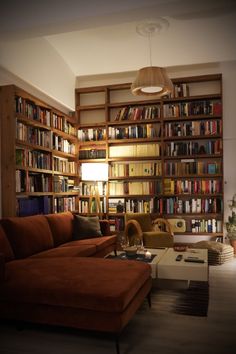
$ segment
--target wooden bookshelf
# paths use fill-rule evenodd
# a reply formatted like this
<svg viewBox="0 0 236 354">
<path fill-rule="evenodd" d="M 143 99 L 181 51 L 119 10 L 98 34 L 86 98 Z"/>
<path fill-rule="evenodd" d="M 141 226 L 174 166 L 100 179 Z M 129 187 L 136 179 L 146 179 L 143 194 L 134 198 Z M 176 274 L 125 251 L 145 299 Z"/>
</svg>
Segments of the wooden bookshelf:
<svg viewBox="0 0 236 354">
<path fill-rule="evenodd" d="M 1 179 L 2 213 L 3 217 L 10 216 L 60 212 L 66 210 L 76 210 L 78 201 L 78 193 L 73 190 L 78 185 L 77 156 L 77 128 L 75 118 L 68 116 L 16 86 L 12 85 L 0 86 L 1 156 Z"/>
<path fill-rule="evenodd" d="M 130 92 L 130 83 L 115 85 L 109 85 L 87 88 L 76 89 L 76 108 L 78 119 L 78 128 L 80 132 L 78 145 L 79 153 L 91 145 L 94 150 L 104 148 L 105 155 L 92 159 L 98 163 L 106 161 L 109 165 L 109 179 L 105 192 L 102 196 L 103 204 L 103 216 L 108 217 L 113 225 L 118 229 L 124 227 L 124 212 L 150 212 L 153 217 L 162 216 L 166 218 L 180 218 L 185 220 L 186 228 L 185 235 L 207 235 L 213 238 L 219 237 L 223 240 L 223 145 L 222 78 L 220 74 L 173 79 L 174 93 L 173 97 L 155 98 L 146 98 L 134 97 Z M 80 212 L 86 214 L 86 197 L 81 195 L 79 202 Z M 98 140 L 92 132 L 99 130 L 103 132 Z M 115 204 L 121 201 L 122 208 L 118 211 Z M 170 184 L 170 191 L 167 190 L 167 180 Z M 83 158 L 83 162 L 90 162 L 91 160 Z M 90 128 L 90 135 L 85 132 Z M 86 134 L 91 138 L 84 138 Z"/>
</svg>

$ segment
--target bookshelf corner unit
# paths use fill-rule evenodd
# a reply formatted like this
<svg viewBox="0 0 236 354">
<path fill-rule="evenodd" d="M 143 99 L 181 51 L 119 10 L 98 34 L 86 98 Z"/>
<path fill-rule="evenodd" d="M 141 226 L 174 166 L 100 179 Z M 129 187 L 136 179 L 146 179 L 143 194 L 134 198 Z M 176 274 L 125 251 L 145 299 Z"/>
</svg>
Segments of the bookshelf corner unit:
<svg viewBox="0 0 236 354">
<path fill-rule="evenodd" d="M 170 219 L 180 219 L 185 221 L 185 230 L 175 235 L 194 236 L 203 235 L 213 239 L 220 238 L 223 242 L 223 139 L 222 74 L 215 74 L 173 79 L 174 89 L 173 95 L 161 99 L 133 97 L 130 91 L 130 84 L 109 85 L 76 90 L 77 108 L 77 114 L 79 119 L 80 141 L 80 157 L 95 155 L 95 160 L 99 163 L 97 150 L 103 150 L 103 160 L 109 164 L 109 177 L 106 194 L 104 198 L 106 216 L 110 219 L 112 227 L 118 230 L 124 227 L 124 212 L 147 212 L 152 214 L 153 218 L 160 216 Z M 89 147 L 91 141 L 95 143 L 94 151 L 90 152 Z M 102 142 L 97 137 L 95 131 L 99 127 Z"/>
</svg>

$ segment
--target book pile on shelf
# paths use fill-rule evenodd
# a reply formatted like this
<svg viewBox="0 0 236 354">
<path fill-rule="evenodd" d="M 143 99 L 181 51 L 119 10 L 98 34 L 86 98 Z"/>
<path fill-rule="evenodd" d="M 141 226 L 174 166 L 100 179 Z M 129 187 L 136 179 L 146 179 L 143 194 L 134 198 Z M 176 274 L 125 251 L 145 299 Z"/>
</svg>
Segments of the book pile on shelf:
<svg viewBox="0 0 236 354">
<path fill-rule="evenodd" d="M 65 158 L 61 158 L 54 156 L 53 159 L 53 170 L 58 172 L 65 173 L 76 174 L 77 168 L 77 164 L 74 162 L 76 161 L 69 161 L 69 160 Z"/>
<path fill-rule="evenodd" d="M 16 123 L 16 139 L 29 143 L 33 145 L 38 145 L 50 149 L 52 145 L 52 132 L 47 130 L 42 129 L 30 126 L 27 125 L 17 120 Z"/>
<path fill-rule="evenodd" d="M 50 154 L 35 150 L 30 150 L 22 148 L 16 148 L 15 152 L 16 156 L 16 164 L 17 166 L 34 168 L 51 170 L 51 158 Z"/>
<path fill-rule="evenodd" d="M 15 96 L 16 108 L 16 113 L 19 113 L 25 116 L 30 119 L 39 121 L 39 122 L 48 126 L 50 126 L 50 120 L 51 114 L 50 110 L 44 107 L 41 107 L 35 104 L 33 101 L 27 100 L 19 96 Z"/>
<path fill-rule="evenodd" d="M 84 159 L 99 159 L 106 158 L 106 149 L 104 148 L 97 148 L 97 147 L 94 149 L 89 148 L 85 149 L 85 148 L 79 150 L 79 159 L 83 160 Z"/>
<path fill-rule="evenodd" d="M 110 146 L 109 149 L 109 156 L 110 158 L 117 157 L 147 157 L 151 156 L 156 157 L 160 156 L 160 144 L 156 143 L 152 143 L 148 144 L 141 144 L 114 146 Z"/>
<path fill-rule="evenodd" d="M 52 192 L 52 183 L 51 185 L 52 179 L 52 177 L 53 176 L 40 173 L 41 174 L 37 173 L 29 172 L 28 177 L 27 179 L 26 177 L 26 191 L 29 192 Z"/>
<path fill-rule="evenodd" d="M 164 194 L 206 194 L 221 193 L 222 191 L 222 181 L 219 179 L 212 179 L 214 180 L 208 179 L 196 179 L 186 180 L 180 179 L 182 180 L 176 180 L 165 178 L 164 181 Z"/>
<path fill-rule="evenodd" d="M 220 101 L 218 100 L 202 100 L 204 101 L 200 101 L 184 102 L 178 103 L 164 104 L 163 107 L 163 112 L 164 118 L 176 117 L 193 116 L 206 115 L 210 115 L 212 116 L 217 115 L 217 116 L 222 114 L 222 106 Z"/>
<path fill-rule="evenodd" d="M 165 137 L 180 136 L 178 137 L 185 136 L 200 136 L 205 135 L 203 136 L 222 134 L 222 120 L 198 121 L 193 121 L 183 122 L 165 123 Z"/>
<path fill-rule="evenodd" d="M 152 119 L 156 119 L 160 118 L 160 106 L 156 105 L 157 106 L 143 106 L 131 107 L 127 106 L 120 109 L 117 114 L 115 118 L 115 121 L 124 120 L 141 120 Z"/>
<path fill-rule="evenodd" d="M 77 134 L 79 141 L 97 141 L 101 141 L 106 139 L 106 128 L 102 128 L 96 127 L 98 128 L 87 128 L 79 129 Z"/>
<path fill-rule="evenodd" d="M 17 215 L 20 216 L 27 216 L 39 214 L 48 214 L 52 212 L 52 197 L 46 196 L 42 196 L 38 197 L 26 197 L 18 198 L 17 201 Z"/>
<path fill-rule="evenodd" d="M 191 232 L 196 233 L 202 232 L 213 233 L 222 233 L 222 222 L 221 220 L 213 219 L 195 219 L 191 220 Z"/>
<path fill-rule="evenodd" d="M 201 213 L 221 213 L 223 209 L 222 205 L 222 201 L 221 198 L 194 198 L 182 200 L 177 197 L 170 197 L 172 198 L 168 198 L 164 199 L 164 212 L 168 214 L 178 214 Z"/>
<path fill-rule="evenodd" d="M 152 197 L 150 200 L 138 199 L 130 199 L 126 200 L 126 204 L 125 205 L 127 214 L 128 213 L 150 213 L 155 212 L 154 204 L 154 200 Z"/>
<path fill-rule="evenodd" d="M 92 194 L 97 189 L 99 195 L 101 196 L 105 196 L 106 194 L 107 185 L 106 182 L 101 181 L 97 181 L 95 186 L 94 183 L 95 182 L 81 182 L 79 186 L 80 187 L 80 191 L 81 195 L 88 196 Z"/>
<path fill-rule="evenodd" d="M 125 226 L 124 223 L 124 218 L 122 217 L 109 217 L 110 231 L 112 232 L 116 232 L 123 231 Z"/>
<path fill-rule="evenodd" d="M 76 201 L 76 197 L 55 197 L 54 200 L 54 212 L 57 213 L 63 212 L 66 211 L 75 211 L 76 207 L 75 209 Z"/>
<path fill-rule="evenodd" d="M 53 112 L 52 115 L 52 127 L 54 128 L 70 135 L 76 136 L 76 128 L 65 118 L 67 117 L 61 116 Z"/>
<path fill-rule="evenodd" d="M 223 145 L 222 140 L 209 140 L 207 141 L 199 141 L 179 142 L 175 142 L 167 143 L 166 146 L 166 155 L 169 156 L 174 156 L 189 155 L 187 156 L 199 155 L 210 154 L 208 155 L 216 154 L 220 154 L 222 153 Z"/>
<path fill-rule="evenodd" d="M 55 134 L 53 134 L 53 149 L 59 151 L 70 154 L 75 154 L 75 145 L 76 144 L 72 143 L 66 139 L 65 139 L 62 137 Z"/>
<path fill-rule="evenodd" d="M 160 124 L 146 124 L 144 125 L 136 125 L 121 127 L 112 127 L 110 126 L 108 130 L 108 135 L 109 139 L 125 139 L 146 138 L 151 138 L 160 137 L 161 132 L 160 128 Z"/>
<path fill-rule="evenodd" d="M 161 162 L 135 162 L 131 161 L 133 162 L 121 163 L 114 163 L 110 164 L 109 169 L 109 174 L 111 178 L 114 177 L 130 177 L 151 176 L 161 176 Z"/>
<path fill-rule="evenodd" d="M 91 212 L 89 209 L 89 201 L 87 200 L 80 199 L 78 205 L 78 210 L 80 214 L 87 213 L 91 213 L 89 212 L 96 213 L 98 212 L 96 203 L 94 199 L 93 198 L 92 203 Z M 100 199 L 100 209 L 102 213 L 106 213 L 107 211 L 106 203 L 106 199 L 104 197 L 101 201 Z"/>
<path fill-rule="evenodd" d="M 117 181 L 115 182 L 109 182 L 109 194 L 112 195 L 121 195 L 125 194 L 130 195 L 140 195 L 142 194 L 147 195 L 160 194 L 161 192 L 161 181 L 143 181 L 121 182 Z"/>
<path fill-rule="evenodd" d="M 174 84 L 173 96 L 172 94 L 170 97 L 178 98 L 183 97 L 188 97 L 189 95 L 189 85 L 185 83 L 177 83 L 179 84 Z"/>
<path fill-rule="evenodd" d="M 219 161 L 196 161 L 193 159 L 183 159 L 180 161 L 175 162 L 171 161 L 165 162 L 164 168 L 165 170 L 165 175 L 168 176 L 180 176 L 178 177 L 189 175 L 202 175 L 221 174 L 222 172 L 222 163 L 219 159 Z"/>
</svg>

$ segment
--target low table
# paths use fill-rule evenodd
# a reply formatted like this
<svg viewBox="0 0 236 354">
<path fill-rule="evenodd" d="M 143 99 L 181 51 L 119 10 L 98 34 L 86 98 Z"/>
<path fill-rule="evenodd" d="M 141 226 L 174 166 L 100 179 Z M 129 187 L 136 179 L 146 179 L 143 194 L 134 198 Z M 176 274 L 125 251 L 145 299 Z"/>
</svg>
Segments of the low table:
<svg viewBox="0 0 236 354">
<path fill-rule="evenodd" d="M 158 279 L 184 280 L 190 281 L 201 281 L 208 282 L 209 269 L 208 266 L 208 251 L 205 249 L 188 249 L 187 251 L 183 252 L 176 251 L 172 248 L 168 248 L 168 249 L 158 263 L 157 267 L 158 269 Z M 198 259 L 203 261 L 203 263 L 186 262 L 185 259 Z M 176 261 L 176 257 L 179 255 L 182 255 L 182 259 L 180 261 Z"/>
<path fill-rule="evenodd" d="M 153 279 L 156 279 L 158 276 L 158 266 L 157 266 L 159 262 L 167 251 L 169 249 L 167 248 L 158 248 L 156 249 L 146 249 L 153 255 L 154 255 L 150 261 L 146 260 L 144 261 L 147 263 L 151 266 L 151 275 Z M 107 255 L 105 258 L 119 259 L 124 260 L 131 260 L 142 261 L 142 257 L 138 257 L 140 256 L 138 254 L 136 258 L 128 257 L 127 258 L 124 251 L 123 251 L 117 251 L 117 257 L 116 255 L 115 257 L 113 252 Z"/>
</svg>

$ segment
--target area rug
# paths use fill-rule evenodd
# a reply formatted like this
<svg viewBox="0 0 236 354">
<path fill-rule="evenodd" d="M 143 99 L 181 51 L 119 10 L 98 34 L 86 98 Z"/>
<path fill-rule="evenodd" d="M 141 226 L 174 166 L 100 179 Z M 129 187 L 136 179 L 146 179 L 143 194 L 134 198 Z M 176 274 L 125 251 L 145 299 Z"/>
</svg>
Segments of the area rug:
<svg viewBox="0 0 236 354">
<path fill-rule="evenodd" d="M 159 312 L 166 312 L 178 314 L 182 315 L 206 317 L 208 312 L 209 294 L 209 288 L 207 282 L 197 282 L 191 281 L 188 288 L 184 289 L 165 289 L 154 287 L 152 291 L 152 310 Z"/>
</svg>

